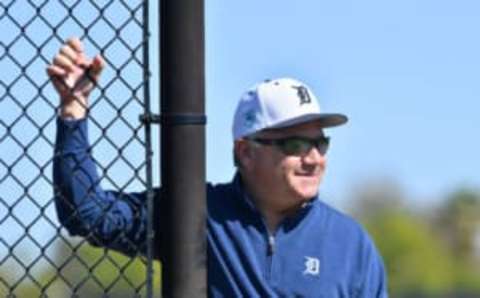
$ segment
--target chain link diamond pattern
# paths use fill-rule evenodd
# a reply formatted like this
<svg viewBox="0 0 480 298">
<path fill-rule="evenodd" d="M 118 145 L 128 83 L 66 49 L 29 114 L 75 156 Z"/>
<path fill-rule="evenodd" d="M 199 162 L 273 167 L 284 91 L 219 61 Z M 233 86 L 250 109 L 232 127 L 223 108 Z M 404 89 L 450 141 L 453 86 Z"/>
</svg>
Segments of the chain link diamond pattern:
<svg viewBox="0 0 480 298">
<path fill-rule="evenodd" d="M 0 297 L 145 297 L 151 279 L 147 278 L 147 266 L 151 266 L 151 260 L 144 258 L 129 258 L 104 249 L 91 247 L 84 238 L 70 237 L 58 222 L 53 199 L 52 165 L 58 98 L 47 77 L 45 69 L 62 44 L 72 35 L 81 38 L 89 55 L 100 53 L 105 59 L 107 66 L 97 87 L 90 96 L 89 130 L 91 143 L 103 187 L 120 191 L 137 191 L 147 189 L 145 153 L 146 146 L 144 125 L 137 120 L 145 111 L 145 85 L 148 78 L 145 74 L 144 52 L 148 27 L 143 16 L 148 4 L 146 0 L 2 0 L 0 4 L 0 291 Z"/>
</svg>

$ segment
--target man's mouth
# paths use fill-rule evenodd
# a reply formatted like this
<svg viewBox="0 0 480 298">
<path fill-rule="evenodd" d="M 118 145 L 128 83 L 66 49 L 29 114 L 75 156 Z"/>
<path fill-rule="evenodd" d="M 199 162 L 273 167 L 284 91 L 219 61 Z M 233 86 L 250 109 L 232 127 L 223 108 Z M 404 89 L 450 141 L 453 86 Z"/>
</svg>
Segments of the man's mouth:
<svg viewBox="0 0 480 298">
<path fill-rule="evenodd" d="M 315 172 L 298 172 L 294 174 L 297 176 L 311 178 L 315 178 L 319 176 L 319 173 Z"/>
</svg>

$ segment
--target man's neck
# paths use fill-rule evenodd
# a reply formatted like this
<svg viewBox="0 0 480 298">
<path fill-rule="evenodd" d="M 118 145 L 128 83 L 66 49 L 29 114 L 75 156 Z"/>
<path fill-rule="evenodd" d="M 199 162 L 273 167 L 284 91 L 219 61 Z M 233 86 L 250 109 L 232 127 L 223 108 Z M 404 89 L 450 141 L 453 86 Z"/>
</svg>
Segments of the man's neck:
<svg viewBox="0 0 480 298">
<path fill-rule="evenodd" d="M 257 184 L 251 183 L 246 179 L 242 179 L 243 185 L 247 194 L 248 194 L 250 201 L 254 204 L 257 209 L 262 215 L 264 219 L 265 223 L 270 234 L 274 234 L 281 223 L 284 219 L 292 215 L 301 208 L 301 205 L 297 206 L 291 206 L 287 207 L 277 202 L 286 202 L 290 201 L 286 198 L 281 198 L 280 194 L 276 194 L 270 190 L 260 189 L 253 187 Z M 273 197 L 276 200 L 272 200 Z"/>
<path fill-rule="evenodd" d="M 286 215 L 276 212 L 272 212 L 265 208 L 263 210 L 259 210 L 264 218 L 266 226 L 268 230 L 270 235 L 274 235 L 276 232 L 279 226 L 286 216 Z"/>
</svg>

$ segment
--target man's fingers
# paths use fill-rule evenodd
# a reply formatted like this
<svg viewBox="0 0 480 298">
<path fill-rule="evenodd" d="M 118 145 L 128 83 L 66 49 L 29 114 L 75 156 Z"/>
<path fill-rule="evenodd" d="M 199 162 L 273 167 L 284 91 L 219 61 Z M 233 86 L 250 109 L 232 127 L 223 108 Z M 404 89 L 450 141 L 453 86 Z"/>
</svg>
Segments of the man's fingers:
<svg viewBox="0 0 480 298">
<path fill-rule="evenodd" d="M 61 97 L 67 97 L 73 94 L 76 96 L 87 96 L 93 88 L 98 80 L 101 72 L 105 66 L 105 62 L 101 56 L 99 55 L 92 59 L 87 56 L 83 50 L 83 46 L 81 42 L 78 38 L 70 38 L 61 48 L 59 52 L 54 58 L 51 64 L 47 66 L 47 72 L 57 90 L 60 93 Z"/>
<path fill-rule="evenodd" d="M 82 68 L 82 69 L 86 69 L 90 68 L 92 62 L 90 58 L 89 58 L 83 53 L 78 54 L 76 64 L 76 65 Z"/>
<path fill-rule="evenodd" d="M 64 45 L 60 50 L 60 54 L 65 57 L 67 58 L 74 63 L 77 63 L 78 57 L 79 55 L 77 51 L 71 47 L 67 45 Z"/>
<path fill-rule="evenodd" d="M 83 51 L 83 45 L 79 38 L 75 37 L 71 37 L 73 38 L 68 39 L 66 43 L 69 46 L 77 52 L 80 53 L 84 52 Z"/>
<path fill-rule="evenodd" d="M 53 65 L 49 65 L 47 68 L 47 73 L 50 77 L 63 76 L 67 75 L 67 73 L 65 69 L 64 68 Z"/>
<path fill-rule="evenodd" d="M 58 54 L 58 55 L 54 57 L 53 61 L 53 65 L 59 67 L 61 67 L 65 69 L 70 71 L 74 70 L 74 66 L 72 61 L 68 58 L 62 54 Z"/>
</svg>

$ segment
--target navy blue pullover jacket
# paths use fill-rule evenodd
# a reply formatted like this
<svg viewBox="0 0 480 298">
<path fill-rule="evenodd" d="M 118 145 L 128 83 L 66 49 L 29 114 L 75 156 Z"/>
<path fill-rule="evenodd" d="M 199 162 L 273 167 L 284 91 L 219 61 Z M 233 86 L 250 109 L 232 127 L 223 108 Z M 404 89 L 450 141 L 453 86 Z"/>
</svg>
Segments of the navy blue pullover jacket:
<svg viewBox="0 0 480 298">
<path fill-rule="evenodd" d="M 262 217 L 244 191 L 238 174 L 231 183 L 214 186 L 207 184 L 208 217 L 207 222 L 208 271 L 208 297 L 363 297 L 368 298 L 387 297 L 385 272 L 381 258 L 367 233 L 352 219 L 331 208 L 316 198 L 312 200 L 292 217 L 283 221 L 273 236 L 269 234 Z M 89 147 L 86 120 L 72 121 L 63 121 L 59 118 L 54 163 L 55 199 L 59 220 L 72 235 L 80 235 L 96 246 L 105 246 L 131 256 L 144 252 L 144 245 L 139 248 L 138 243 L 145 243 L 146 233 L 146 197 L 144 193 L 124 193 L 102 190 Z M 156 227 L 156 234 L 161 233 L 161 227 Z M 161 260 L 161 255 L 156 257 Z"/>
</svg>

